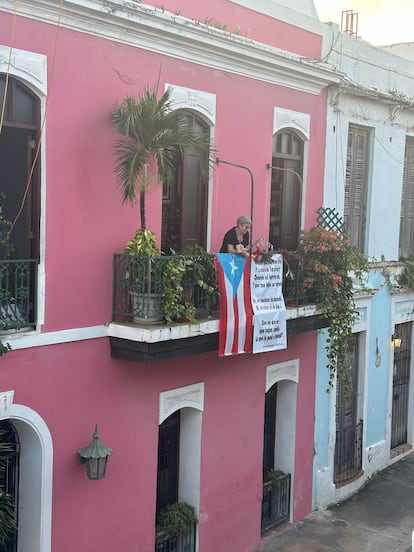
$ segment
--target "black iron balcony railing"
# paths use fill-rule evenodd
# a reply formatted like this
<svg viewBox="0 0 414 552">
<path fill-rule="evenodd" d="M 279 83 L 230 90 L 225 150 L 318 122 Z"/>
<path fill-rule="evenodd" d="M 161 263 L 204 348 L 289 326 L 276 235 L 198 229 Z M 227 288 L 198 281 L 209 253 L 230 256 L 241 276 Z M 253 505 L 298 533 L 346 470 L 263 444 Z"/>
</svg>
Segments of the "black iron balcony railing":
<svg viewBox="0 0 414 552">
<path fill-rule="evenodd" d="M 113 308 L 112 321 L 117 322 L 127 322 L 131 320 L 136 323 L 158 323 L 164 320 L 164 310 L 166 298 L 166 273 L 171 286 L 171 273 L 175 270 L 174 266 L 179 267 L 181 271 L 177 277 L 177 286 L 182 287 L 182 302 L 192 304 L 196 318 L 202 318 L 218 311 L 218 291 L 213 259 L 213 255 L 204 254 L 203 256 L 194 255 L 154 256 L 133 256 L 125 254 L 115 254 L 113 262 Z M 304 269 L 300 260 L 289 261 L 289 271 L 285 270 L 283 282 L 283 295 L 287 306 L 298 305 L 315 304 L 314 298 L 307 292 L 303 290 Z"/>
<path fill-rule="evenodd" d="M 307 289 L 304 288 L 305 271 L 304 266 L 303 259 L 290 259 L 288 265 L 285 262 L 284 271 L 284 275 L 282 287 L 284 300 L 287 306 L 295 305 L 296 306 L 315 304 L 316 302 L 316 298 L 313 290 Z"/>
<path fill-rule="evenodd" d="M 334 484 L 340 484 L 355 478 L 361 472 L 362 468 L 363 421 L 361 419 L 358 424 L 339 430 L 336 433 L 335 455 L 334 462 Z"/>
<path fill-rule="evenodd" d="M 32 259 L 30 260 L 0 260 L 0 331 L 15 330 L 36 326 L 36 302 L 35 304 L 36 289 L 37 261 Z"/>
<path fill-rule="evenodd" d="M 177 289 L 180 289 L 178 300 L 181 304 L 190 305 L 194 310 L 194 315 L 199 318 L 210 315 L 218 308 L 218 297 L 216 277 L 213 256 L 206 254 L 202 256 L 193 255 L 155 256 L 134 256 L 123 254 L 115 254 L 113 268 L 113 321 L 123 322 L 132 318 L 134 322 L 139 323 L 159 322 L 164 320 L 164 311 L 171 296 L 175 294 Z"/>
<path fill-rule="evenodd" d="M 261 526 L 262 534 L 271 528 L 289 519 L 290 505 L 291 474 L 282 474 L 277 482 L 271 481 L 264 481 L 263 486 L 262 511 L 261 518 Z"/>
<path fill-rule="evenodd" d="M 173 536 L 164 534 L 158 535 L 156 539 L 155 552 L 195 552 L 196 548 L 196 523 L 195 523 L 189 527 L 188 530 L 178 535 Z"/>
</svg>

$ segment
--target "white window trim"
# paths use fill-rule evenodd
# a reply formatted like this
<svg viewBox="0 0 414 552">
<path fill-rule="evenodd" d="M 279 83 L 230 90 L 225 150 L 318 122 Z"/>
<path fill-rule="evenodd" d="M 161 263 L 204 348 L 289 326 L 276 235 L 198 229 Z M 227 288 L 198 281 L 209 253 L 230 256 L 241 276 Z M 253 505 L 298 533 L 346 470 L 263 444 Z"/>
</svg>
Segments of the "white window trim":
<svg viewBox="0 0 414 552">
<path fill-rule="evenodd" d="M 268 366 L 266 369 L 266 379 L 265 392 L 267 393 L 274 384 L 280 381 L 285 380 L 289 380 L 298 383 L 299 381 L 299 359 L 294 359 L 292 360 L 273 365 Z"/>
<path fill-rule="evenodd" d="M 201 382 L 196 384 L 170 390 L 160 393 L 159 412 L 159 424 L 163 423 L 170 415 L 179 410 L 186 407 L 194 408 L 202 412 L 204 409 L 204 383 Z"/>
<path fill-rule="evenodd" d="M 200 494 L 201 458 L 202 414 L 204 410 L 204 381 L 196 384 L 170 390 L 160 393 L 159 410 L 159 424 L 176 411 L 181 410 L 180 436 L 179 489 L 179 500 L 186 502 L 194 507 L 198 519 L 200 514 Z M 196 551 L 198 552 L 199 541 L 197 525 L 196 544 Z"/>
<path fill-rule="evenodd" d="M 275 134 L 281 130 L 289 128 L 292 128 L 298 131 L 306 140 L 310 140 L 310 114 L 290 110 L 277 107 L 274 108 L 273 129 L 273 134 Z"/>
<path fill-rule="evenodd" d="M 46 424 L 37 412 L 26 406 L 13 403 L 14 391 L 0 392 L 0 419 L 7 419 L 11 421 L 18 432 L 22 454 L 20 458 L 20 470 L 18 552 L 25 552 L 29 549 L 33 552 L 51 552 L 52 505 L 53 444 L 50 432 Z"/>
<path fill-rule="evenodd" d="M 20 80 L 32 90 L 36 94 L 40 101 L 41 113 L 41 121 L 43 121 L 46 109 L 47 83 L 47 57 L 44 55 L 13 48 L 11 51 L 9 47 L 0 44 L 0 73 L 7 73 Z M 39 250 L 40 258 L 38 267 L 37 284 L 37 331 L 40 331 L 40 326 L 44 323 L 45 311 L 45 253 L 46 219 L 45 215 L 46 205 L 46 168 L 46 148 L 44 147 L 46 135 L 46 130 L 44 125 L 41 138 L 42 143 L 40 151 L 41 174 L 40 191 L 40 252 Z"/>
<path fill-rule="evenodd" d="M 294 513 L 294 503 L 293 496 L 295 469 L 296 429 L 297 401 L 297 385 L 299 381 L 299 359 L 293 359 L 280 363 L 267 366 L 266 371 L 266 376 L 265 391 L 268 392 L 273 385 L 279 382 L 278 391 L 278 396 L 276 410 L 276 426 L 275 461 L 277 468 L 291 474 L 291 495 L 289 519 L 292 521 Z"/>
<path fill-rule="evenodd" d="M 184 109 L 198 113 L 208 125 L 210 129 L 210 135 L 211 143 L 214 144 L 214 132 L 216 121 L 216 95 L 203 91 L 166 83 L 165 90 L 170 88 L 171 92 L 171 106 L 175 109 Z M 213 187 L 213 170 L 210 168 L 208 183 L 207 214 L 207 231 L 206 240 L 207 250 L 210 250 L 211 242 L 212 201 Z"/>
<path fill-rule="evenodd" d="M 290 129 L 296 130 L 303 140 L 303 158 L 301 190 L 301 197 L 299 229 L 303 229 L 303 222 L 305 219 L 306 195 L 307 183 L 308 148 L 310 136 L 310 114 L 299 112 L 278 107 L 275 107 L 273 117 L 273 136 L 278 132 L 283 130 Z"/>
</svg>

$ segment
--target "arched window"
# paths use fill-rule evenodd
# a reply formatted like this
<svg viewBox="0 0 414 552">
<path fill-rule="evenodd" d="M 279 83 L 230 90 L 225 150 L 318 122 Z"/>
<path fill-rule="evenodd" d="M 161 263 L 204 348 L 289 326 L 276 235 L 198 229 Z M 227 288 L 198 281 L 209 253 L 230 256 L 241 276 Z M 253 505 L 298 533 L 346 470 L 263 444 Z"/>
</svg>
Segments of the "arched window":
<svg viewBox="0 0 414 552">
<path fill-rule="evenodd" d="M 301 199 L 302 191 L 304 142 L 293 130 L 284 130 L 274 134 L 272 148 L 272 170 L 270 216 L 269 238 L 274 247 L 289 250 L 296 250 L 300 228 Z"/>
<path fill-rule="evenodd" d="M 10 75 L 7 82 L 5 74 L 0 74 L 0 106 L 5 106 L 3 122 L 0 128 L 0 204 L 2 216 L 0 234 L 0 260 L 7 261 L 0 264 L 1 312 L 10 315 L 3 323 L 2 328 L 10 329 L 33 326 L 36 322 L 35 304 L 37 260 L 39 260 L 40 210 L 40 162 L 36 158 L 36 152 L 40 135 L 40 100 L 33 92 L 18 80 Z M 3 219 L 9 220 L 10 226 Z"/>
<path fill-rule="evenodd" d="M 7 420 L 0 421 L 0 493 L 6 493 L 6 499 L 0 500 L 0 516 L 3 524 L 6 518 L 16 524 L 16 528 L 7 533 L 5 548 L 0 548 L 6 552 L 15 552 L 17 551 L 18 495 L 18 477 L 19 455 L 20 446 L 17 433 L 13 425 Z M 0 533 L 3 537 L 3 531 L 0 527 Z"/>
<path fill-rule="evenodd" d="M 28 88 L 15 78 L 9 76 L 3 124 L 0 130 L 0 192 L 5 195 L 4 216 L 11 221 L 16 221 L 13 227 L 10 239 L 13 246 L 13 257 L 17 259 L 39 259 L 39 213 L 40 209 L 39 178 L 39 162 L 32 168 L 39 136 L 40 124 L 40 101 Z M 6 88 L 6 76 L 2 74 L 0 78 L 0 105 L 3 105 Z"/>
<path fill-rule="evenodd" d="M 200 162 L 199 157 L 189 150 L 182 155 L 177 151 L 175 171 L 171 178 L 163 186 L 162 225 L 162 250 L 168 255 L 171 249 L 178 252 L 195 245 L 206 247 L 208 196 L 208 180 L 200 175 Z M 188 115 L 195 131 L 209 136 L 210 132 L 208 125 L 195 115 L 190 113 Z"/>
</svg>

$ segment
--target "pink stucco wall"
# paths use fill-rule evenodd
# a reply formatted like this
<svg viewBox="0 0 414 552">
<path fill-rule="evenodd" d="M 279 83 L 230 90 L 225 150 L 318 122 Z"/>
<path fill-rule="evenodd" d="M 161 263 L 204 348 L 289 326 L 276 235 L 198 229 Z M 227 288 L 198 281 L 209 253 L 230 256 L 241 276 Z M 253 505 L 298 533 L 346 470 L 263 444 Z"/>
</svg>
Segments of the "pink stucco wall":
<svg viewBox="0 0 414 552">
<path fill-rule="evenodd" d="M 158 431 L 159 392 L 205 381 L 205 410 L 203 416 L 201 484 L 200 552 L 249 552 L 260 543 L 260 511 L 265 375 L 265 366 L 294 358 L 300 358 L 300 378 L 297 390 L 296 449 L 294 519 L 299 519 L 311 511 L 313 421 L 316 336 L 313 332 L 289 339 L 287 351 L 219 360 L 214 353 L 148 365 L 111 359 L 108 339 L 101 339 L 14 351 L 1 359 L 1 391 L 15 389 L 15 403 L 27 405 L 41 415 L 52 433 L 54 448 L 53 524 L 53 551 L 149 552 L 153 549 Z M 49 86 L 45 150 L 47 163 L 42 169 L 46 185 L 46 311 L 42 332 L 101 325 L 111 318 L 112 253 L 120 251 L 139 224 L 138 206 L 121 206 L 113 175 L 113 135 L 110 122 L 111 108 L 127 94 L 137 94 L 147 85 L 153 85 L 160 74 L 160 87 L 167 83 L 205 91 L 217 95 L 215 137 L 220 158 L 249 166 L 255 176 L 254 233 L 266 235 L 268 227 L 270 174 L 265 165 L 271 161 L 273 110 L 275 106 L 311 114 L 307 169 L 305 226 L 313 223 L 316 209 L 322 202 L 326 94 L 307 94 L 163 56 L 60 28 L 55 46 L 56 28 L 27 19 L 17 18 L 13 47 L 48 55 Z M 211 233 L 211 251 L 217 251 L 224 231 L 233 224 L 238 215 L 250 211 L 250 181 L 247 174 L 225 166 L 217 167 L 213 177 Z M 262 22 L 263 37 L 274 36 L 278 46 L 317 57 L 320 47 L 320 38 L 234 6 L 222 15 L 217 0 L 210 3 L 208 17 L 220 18 L 225 15 L 247 23 L 247 14 L 252 24 L 250 37 L 256 37 Z M 77 450 L 89 443 L 95 423 L 99 424 L 102 440 L 115 451 L 109 462 L 107 479 L 97 483 L 88 481 L 78 461 Z M 161 223 L 161 195 L 159 189 L 147 197 L 148 226 L 159 234 Z M 8 44 L 13 16 L 0 13 L 0 43 Z M 193 17 L 202 17 L 202 11 L 194 11 Z"/>
<path fill-rule="evenodd" d="M 316 339 L 314 332 L 289 339 L 289 349 L 281 352 L 220 359 L 213 353 L 149 365 L 110 359 L 108 341 L 104 339 L 11 352 L 1 359 L 2 390 L 15 389 L 14 402 L 30 407 L 42 416 L 51 431 L 54 449 L 53 505 L 53 530 L 52 551 L 69 552 L 75 549 L 80 552 L 149 551 L 153 549 L 154 535 L 159 395 L 161 391 L 205 381 L 205 399 L 202 428 L 200 518 L 200 552 L 252 551 L 260 542 L 261 473 L 262 465 L 264 397 L 266 366 L 307 354 L 300 358 L 300 373 L 297 391 L 296 449 L 294 519 L 299 519 L 311 511 L 313 421 L 314 403 L 313 387 Z M 102 441 L 114 449 L 108 464 L 107 478 L 98 482 L 88 481 L 76 451 L 89 444 L 95 423 L 98 423 Z"/>
<path fill-rule="evenodd" d="M 43 330 L 47 331 L 101 324 L 111 318 L 111 273 L 112 253 L 119 252 L 139 224 L 138 206 L 121 206 L 113 175 L 113 150 L 114 138 L 110 122 L 111 107 L 127 95 L 137 94 L 146 86 L 155 84 L 161 70 L 161 88 L 167 83 L 203 90 L 215 94 L 217 99 L 216 125 L 214 131 L 217 150 L 222 159 L 247 165 L 253 172 L 255 180 L 254 235 L 267 235 L 268 227 L 270 173 L 265 166 L 271 159 L 273 108 L 277 106 L 311 114 L 311 140 L 309 144 L 306 192 L 306 227 L 314 221 L 316 208 L 322 204 L 325 115 L 325 92 L 319 96 L 299 92 L 157 55 L 61 28 L 58 32 L 57 48 L 54 52 L 55 31 L 53 27 L 20 18 L 16 25 L 14 47 L 49 55 L 49 90 L 46 132 L 46 211 L 46 312 Z M 250 213 L 250 179 L 247 172 L 221 165 L 215 171 L 213 182 L 211 233 L 211 251 L 219 249 L 223 234 L 234 222 L 239 213 Z M 148 195 L 148 226 L 159 235 L 161 220 L 161 198 L 159 189 Z M 8 37 L 13 18 L 3 14 L 0 20 L 0 37 Z"/>
</svg>

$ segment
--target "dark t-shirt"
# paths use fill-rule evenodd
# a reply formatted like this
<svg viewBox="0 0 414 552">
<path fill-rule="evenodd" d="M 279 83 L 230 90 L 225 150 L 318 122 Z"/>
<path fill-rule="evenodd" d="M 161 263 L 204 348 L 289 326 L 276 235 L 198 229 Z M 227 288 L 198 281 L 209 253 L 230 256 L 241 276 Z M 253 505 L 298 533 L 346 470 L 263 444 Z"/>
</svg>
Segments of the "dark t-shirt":
<svg viewBox="0 0 414 552">
<path fill-rule="evenodd" d="M 219 253 L 228 253 L 228 244 L 232 245 L 235 247 L 240 244 L 240 243 L 237 237 L 236 228 L 234 227 L 227 231 L 223 239 L 223 242 Z M 249 231 L 244 235 L 241 243 L 244 247 L 248 247 L 249 243 Z"/>
</svg>

